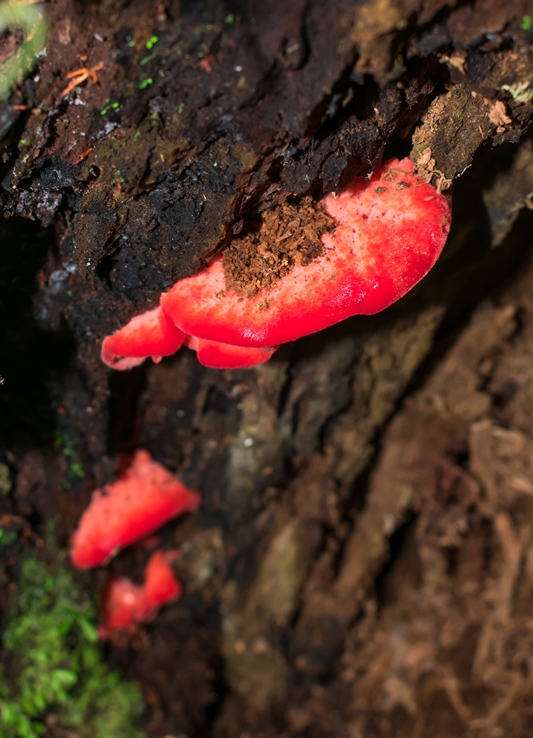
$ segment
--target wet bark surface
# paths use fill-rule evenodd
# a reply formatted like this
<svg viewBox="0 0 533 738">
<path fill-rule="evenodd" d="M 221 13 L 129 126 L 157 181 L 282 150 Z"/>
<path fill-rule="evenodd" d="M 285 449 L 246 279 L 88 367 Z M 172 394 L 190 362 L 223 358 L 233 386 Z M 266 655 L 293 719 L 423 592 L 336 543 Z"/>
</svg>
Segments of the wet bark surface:
<svg viewBox="0 0 533 738">
<path fill-rule="evenodd" d="M 184 596 L 128 640 L 110 647 L 109 658 L 144 687 L 150 735 L 397 737 L 431 735 L 528 736 L 532 719 L 531 546 L 533 519 L 531 332 L 533 145 L 529 127 L 533 112 L 533 16 L 530 0 L 458 2 L 443 0 L 164 2 L 52 0 L 44 5 L 51 23 L 47 48 L 38 69 L 1 105 L 0 348 L 0 461 L 14 488 L 0 499 L 5 523 L 39 534 L 52 518 L 65 545 L 93 489 L 114 479 L 122 456 L 142 447 L 204 496 L 201 512 L 160 531 L 161 547 L 180 547 Z M 259 220 L 274 223 L 276 210 L 309 202 L 372 170 L 381 158 L 410 155 L 423 176 L 444 190 L 453 183 L 454 220 L 447 248 L 434 271 L 401 302 L 376 317 L 357 317 L 284 347 L 265 365 L 248 371 L 202 369 L 190 351 L 126 372 L 109 372 L 98 359 L 102 338 L 157 300 L 175 280 L 194 273 Z M 112 565 L 116 572 L 139 578 L 148 553 L 142 546 L 123 551 Z M 82 66 L 99 71 L 64 96 L 68 73 Z M 86 582 L 96 595 L 106 575 L 96 570 Z"/>
</svg>

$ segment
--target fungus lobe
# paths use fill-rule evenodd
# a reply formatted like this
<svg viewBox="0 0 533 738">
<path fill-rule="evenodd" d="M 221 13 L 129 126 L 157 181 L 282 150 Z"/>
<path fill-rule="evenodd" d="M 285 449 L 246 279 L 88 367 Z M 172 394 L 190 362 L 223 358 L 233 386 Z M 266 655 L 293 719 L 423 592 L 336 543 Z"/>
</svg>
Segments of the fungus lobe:
<svg viewBox="0 0 533 738">
<path fill-rule="evenodd" d="M 121 329 L 103 339 L 101 355 L 102 361 L 111 368 L 122 370 L 129 369 L 140 364 L 149 356 L 156 358 L 172 354 L 180 348 L 184 341 L 186 336 L 173 322 L 168 320 L 159 306 L 154 309 L 134 317 Z"/>
<path fill-rule="evenodd" d="M 158 528 L 169 520 L 186 512 L 196 510 L 200 503 L 200 494 L 187 488 L 163 466 L 152 459 L 146 450 L 137 450 L 131 464 L 120 476 L 116 482 L 105 485 L 103 490 L 95 490 L 90 504 L 81 517 L 77 530 L 73 534 L 71 546 L 71 560 L 76 567 L 83 569 L 104 563 L 121 549 Z"/>
<path fill-rule="evenodd" d="M 207 367 L 221 369 L 247 368 L 264 363 L 270 359 L 278 347 L 269 347 L 261 348 L 237 346 L 216 341 L 188 336 L 185 342 L 186 346 L 196 351 L 199 363 Z"/>
</svg>

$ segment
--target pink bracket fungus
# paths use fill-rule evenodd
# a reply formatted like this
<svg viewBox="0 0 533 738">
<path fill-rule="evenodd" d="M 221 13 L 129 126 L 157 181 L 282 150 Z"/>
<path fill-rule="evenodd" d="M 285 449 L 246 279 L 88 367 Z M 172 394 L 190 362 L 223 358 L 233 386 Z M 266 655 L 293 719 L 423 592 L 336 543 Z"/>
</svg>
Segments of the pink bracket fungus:
<svg viewBox="0 0 533 738">
<path fill-rule="evenodd" d="M 320 204 L 337 224 L 336 230 L 322 234 L 322 253 L 305 265 L 295 265 L 270 288 L 261 290 L 253 297 L 244 297 L 227 286 L 222 255 L 217 255 L 206 269 L 191 277 L 180 280 L 161 297 L 161 309 L 168 322 L 185 334 L 184 343 L 197 351 L 200 363 L 220 368 L 248 367 L 265 362 L 279 345 L 321 330 L 356 314 L 375 314 L 401 298 L 425 276 L 437 260 L 446 242 L 451 220 L 449 200 L 416 174 L 410 159 L 392 159 L 376 170 L 370 179 L 357 177 L 338 195 L 327 195 Z M 101 359 L 114 368 L 124 369 L 139 363 L 139 357 L 159 356 L 170 352 L 171 343 L 165 343 L 165 351 L 156 350 L 159 338 L 152 341 L 144 316 L 138 316 L 124 328 L 104 340 Z M 162 317 L 158 317 L 157 330 L 161 330 Z"/>
<path fill-rule="evenodd" d="M 326 212 L 339 223 L 334 232 L 322 235 L 323 253 L 306 266 L 296 266 L 267 292 L 245 299 L 226 288 L 222 259 L 218 255 L 205 270 L 193 276 L 179 281 L 161 297 L 161 306 L 167 317 L 187 334 L 240 346 L 261 347 L 278 345 L 318 331 L 356 314 L 372 314 L 383 310 L 404 295 L 422 279 L 435 263 L 445 244 L 450 224 L 450 211 L 447 199 L 415 174 L 410 159 L 389 161 L 375 172 L 371 179 L 357 178 L 337 196 L 329 194 L 322 202 Z"/>
<path fill-rule="evenodd" d="M 151 556 L 145 568 L 144 581 L 142 586 L 135 585 L 128 577 L 110 577 L 104 591 L 102 601 L 102 610 L 105 624 L 99 628 L 99 633 L 102 638 L 112 636 L 114 631 L 128 628 L 133 625 L 144 623 L 152 619 L 162 605 L 175 601 L 180 597 L 182 590 L 181 584 L 176 578 L 172 569 L 171 562 L 179 556 L 179 552 L 173 551 L 164 553 L 156 551 Z"/>
<path fill-rule="evenodd" d="M 71 560 L 76 567 L 82 569 L 105 563 L 121 549 L 155 530 L 169 520 L 189 511 L 194 511 L 200 506 L 200 494 L 187 488 L 163 466 L 152 459 L 146 450 L 137 450 L 131 464 L 120 476 L 116 482 L 105 485 L 103 490 L 94 490 L 90 505 L 83 514 L 71 541 Z"/>
</svg>

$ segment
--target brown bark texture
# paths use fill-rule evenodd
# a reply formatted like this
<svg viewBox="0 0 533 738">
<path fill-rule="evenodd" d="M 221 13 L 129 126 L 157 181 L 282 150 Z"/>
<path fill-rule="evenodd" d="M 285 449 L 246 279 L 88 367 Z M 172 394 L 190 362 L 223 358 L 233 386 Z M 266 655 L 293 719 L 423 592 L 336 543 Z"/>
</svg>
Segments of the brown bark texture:
<svg viewBox="0 0 533 738">
<path fill-rule="evenodd" d="M 174 0 L 51 0 L 43 4 L 50 23 L 47 47 L 38 67 L 0 106 L 0 235 L 0 460 L 9 468 L 15 488 L 1 507 L 38 530 L 52 518 L 65 545 L 94 488 L 115 479 L 119 456 L 143 447 L 203 495 L 201 512 L 161 530 L 162 545 L 182 548 L 179 570 L 185 595 L 127 643 L 110 647 L 110 660 L 141 682 L 149 703 L 148 726 L 152 736 L 361 738 L 530 736 L 533 723 L 532 551 L 533 500 L 533 321 L 531 248 L 533 241 L 533 6 L 531 0 Z M 137 313 L 156 305 L 161 291 L 196 271 L 261 214 L 311 197 L 315 201 L 392 156 L 410 156 L 423 177 L 453 194 L 453 230 L 442 258 L 430 275 L 399 303 L 376 317 L 357 317 L 284 347 L 264 366 L 235 372 L 204 369 L 186 348 L 172 358 L 127 372 L 110 372 L 99 362 L 101 340 Z M 147 552 L 131 548 L 117 557 L 115 571 L 139 577 Z M 98 67 L 97 74 L 63 97 L 69 71 Z M 103 574 L 96 571 L 90 580 L 96 596 Z"/>
</svg>

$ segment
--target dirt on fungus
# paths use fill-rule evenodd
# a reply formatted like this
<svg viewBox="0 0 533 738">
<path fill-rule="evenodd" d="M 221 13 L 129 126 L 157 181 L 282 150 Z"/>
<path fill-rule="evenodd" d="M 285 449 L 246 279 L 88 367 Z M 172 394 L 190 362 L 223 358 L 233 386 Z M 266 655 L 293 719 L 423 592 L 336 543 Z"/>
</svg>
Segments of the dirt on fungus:
<svg viewBox="0 0 533 738">
<path fill-rule="evenodd" d="M 276 209 L 262 213 L 259 228 L 233 240 L 223 253 L 223 264 L 227 288 L 233 290 L 238 294 L 249 298 L 253 297 L 261 290 L 269 290 L 281 278 L 288 274 L 294 266 L 305 266 L 323 253 L 322 234 L 335 229 L 335 221 L 325 213 L 315 207 L 311 197 L 305 197 L 297 204 L 286 202 Z"/>
</svg>

